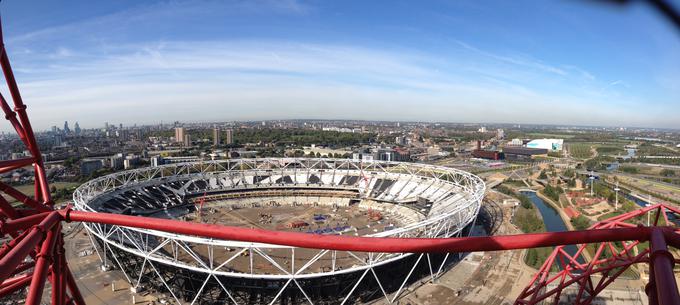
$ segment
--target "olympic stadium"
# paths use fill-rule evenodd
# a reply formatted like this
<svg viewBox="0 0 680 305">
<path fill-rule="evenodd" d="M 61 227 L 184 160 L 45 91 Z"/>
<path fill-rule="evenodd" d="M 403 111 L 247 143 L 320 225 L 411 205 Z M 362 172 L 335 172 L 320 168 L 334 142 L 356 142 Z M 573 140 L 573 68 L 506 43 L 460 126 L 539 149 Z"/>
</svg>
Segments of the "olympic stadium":
<svg viewBox="0 0 680 305">
<path fill-rule="evenodd" d="M 280 231 L 299 232 L 316 235 L 441 238 L 467 236 L 478 214 L 485 189 L 484 182 L 476 176 L 456 169 L 411 163 L 333 159 L 270 158 L 266 159 L 242 159 L 174 164 L 115 173 L 84 183 L 74 194 L 75 210 L 181 220 L 192 222 L 234 226 L 268 230 L 270 235 Z M 375 253 L 302 248 L 249 242 L 211 239 L 144 229 L 91 223 L 84 223 L 105 267 L 118 268 L 136 291 L 152 290 L 171 296 L 179 303 L 220 304 L 338 304 L 368 302 L 382 298 L 388 302 L 396 300 L 410 284 L 425 278 L 435 278 L 458 260 L 459 254 Z"/>
</svg>

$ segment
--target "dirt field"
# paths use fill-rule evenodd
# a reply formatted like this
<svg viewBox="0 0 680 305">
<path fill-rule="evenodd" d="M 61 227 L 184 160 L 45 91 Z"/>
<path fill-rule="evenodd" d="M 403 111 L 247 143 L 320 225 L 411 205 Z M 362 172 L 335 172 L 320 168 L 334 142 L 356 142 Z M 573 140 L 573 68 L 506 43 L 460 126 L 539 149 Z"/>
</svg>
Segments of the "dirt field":
<svg viewBox="0 0 680 305">
<path fill-rule="evenodd" d="M 269 198 L 245 203 L 237 199 L 214 202 L 205 205 L 202 213 L 196 212 L 183 217 L 188 221 L 270 230 L 299 232 L 311 234 L 363 236 L 403 226 L 405 223 L 389 213 L 373 211 L 361 208 L 356 204 L 349 206 L 316 204 L 320 201 L 332 202 L 333 198 L 298 198 L 294 200 L 290 198 Z M 211 254 L 217 265 L 229 260 L 219 271 L 244 272 L 251 272 L 263 274 L 281 274 L 281 267 L 290 270 L 295 266 L 303 266 L 322 251 L 311 249 L 295 249 L 294 260 L 290 249 L 263 249 L 264 253 L 238 248 L 211 249 L 207 246 L 190 249 L 206 262 Z M 331 266 L 335 265 L 335 270 L 342 270 L 362 263 L 369 258 L 367 253 L 339 251 L 333 254 L 329 251 L 306 269 L 303 273 L 324 272 L 331 271 Z M 171 256 L 177 252 L 177 259 L 194 264 L 195 260 L 186 252 L 168 245 L 164 248 Z M 275 261 L 269 261 L 264 254 Z M 335 254 L 335 262 L 332 261 Z"/>
</svg>

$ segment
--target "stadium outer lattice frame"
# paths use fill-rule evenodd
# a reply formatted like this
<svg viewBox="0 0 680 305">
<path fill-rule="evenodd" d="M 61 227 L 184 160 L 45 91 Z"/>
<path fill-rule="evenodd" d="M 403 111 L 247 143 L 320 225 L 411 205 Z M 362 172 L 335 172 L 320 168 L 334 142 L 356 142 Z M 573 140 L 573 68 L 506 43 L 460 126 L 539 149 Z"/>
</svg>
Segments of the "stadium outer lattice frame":
<svg viewBox="0 0 680 305">
<path fill-rule="evenodd" d="M 0 98 L 0 106 L 19 137 L 31 154 L 29 158 L 0 161 L 0 173 L 31 165 L 35 171 L 35 193 L 33 197 L 26 196 L 9 185 L 0 183 L 0 191 L 22 203 L 22 206 L 13 206 L 0 196 L 1 227 L 0 234 L 12 238 L 0 248 L 0 298 L 23 292 L 27 288 L 25 304 L 40 304 L 46 282 L 51 282 L 51 304 L 85 304 L 65 259 L 60 222 L 68 221 L 133 227 L 209 238 L 330 250 L 399 253 L 437 253 L 505 250 L 576 244 L 600 243 L 598 254 L 606 248 L 613 249 L 612 242 L 650 242 L 649 254 L 641 258 L 629 254 L 631 243 L 623 243 L 623 253 L 612 250 L 614 259 L 597 259 L 586 266 L 572 260 L 561 266 L 578 266 L 585 276 L 576 276 L 570 269 L 553 278 L 549 271 L 556 258 L 565 259 L 565 254 L 559 246 L 529 287 L 524 292 L 516 304 L 538 304 L 550 296 L 555 296 L 554 305 L 558 303 L 560 294 L 569 286 L 576 285 L 580 295 L 595 295 L 612 281 L 606 280 L 594 286 L 590 274 L 601 273 L 611 277 L 635 263 L 646 262 L 650 265 L 650 282 L 645 289 L 651 304 L 680 304 L 680 298 L 673 270 L 675 260 L 667 245 L 680 249 L 680 238 L 676 227 L 667 221 L 665 226 L 652 227 L 636 226 L 624 221 L 628 217 L 635 217 L 658 210 L 678 213 L 672 206 L 660 205 L 629 213 L 612 221 L 620 223 L 612 228 L 607 228 L 608 221 L 601 222 L 599 226 L 583 231 L 479 237 L 443 238 L 439 239 L 320 236 L 300 233 L 289 233 L 202 224 L 194 224 L 177 221 L 111 214 L 74 211 L 70 209 L 54 210 L 42 159 L 3 43 L 0 47 L 0 63 L 14 106 L 13 110 L 4 98 Z M 548 290 L 548 283 L 557 282 L 556 288 Z M 603 269 L 598 266 L 603 261 L 611 262 Z M 578 303 L 587 304 L 589 299 L 578 299 Z"/>
<path fill-rule="evenodd" d="M 389 302 L 394 302 L 409 283 L 421 278 L 415 275 L 423 273 L 434 281 L 456 258 L 447 253 L 439 255 L 422 254 L 410 259 L 411 253 L 360 253 L 324 249 L 313 251 L 314 255 L 302 256 L 299 248 L 276 245 L 204 238 L 128 227 L 84 224 L 94 244 L 99 246 L 98 254 L 105 265 L 111 264 L 118 267 L 134 288 L 145 286 L 144 273 L 154 275 L 157 288 L 170 294 L 179 303 L 184 299 L 193 302 L 209 301 L 242 303 L 225 281 L 247 279 L 261 286 L 279 286 L 268 295 L 247 289 L 245 300 L 256 294 L 263 305 L 279 301 L 286 295 L 296 295 L 310 303 L 324 295 L 332 303 L 347 303 L 358 297 L 357 289 L 366 290 L 375 282 L 375 292 Z M 171 195 L 204 199 L 228 191 L 259 191 L 284 188 L 301 191 L 328 190 L 357 190 L 361 197 L 374 200 L 363 208 L 404 217 L 412 221 L 366 237 L 433 238 L 460 237 L 464 230 L 474 224 L 485 190 L 485 184 L 479 177 L 460 170 L 424 164 L 379 161 L 369 162 L 347 159 L 259 158 L 183 163 L 137 169 L 104 176 L 83 184 L 74 193 L 75 209 L 84 211 L 101 212 L 99 207 L 118 194 L 134 194 L 140 204 L 126 203 L 140 210 L 144 208 L 140 198 L 144 189 L 169 191 Z M 184 272 L 186 280 L 164 280 L 157 265 Z M 249 257 L 248 267 L 240 271 L 234 270 L 237 259 L 241 254 Z M 429 199 L 420 206 L 414 203 L 399 205 L 380 202 L 404 201 L 409 198 Z M 230 254 L 217 258 L 218 249 L 229 249 Z M 202 256 L 192 250 L 206 248 L 210 254 Z M 263 263 L 273 268 L 265 271 L 255 267 Z M 383 275 L 378 269 L 392 271 L 390 276 Z M 186 286 L 194 287 L 195 291 L 181 289 Z M 324 280 L 323 290 L 317 283 Z M 188 286 L 185 281 L 197 282 Z M 173 208 L 163 205 L 164 210 Z"/>
</svg>

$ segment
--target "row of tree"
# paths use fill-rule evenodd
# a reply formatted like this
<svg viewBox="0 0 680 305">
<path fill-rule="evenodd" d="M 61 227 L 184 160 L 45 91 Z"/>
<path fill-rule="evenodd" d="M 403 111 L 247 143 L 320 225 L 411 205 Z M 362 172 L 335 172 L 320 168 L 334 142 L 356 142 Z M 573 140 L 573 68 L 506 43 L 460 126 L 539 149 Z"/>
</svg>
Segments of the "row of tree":
<svg viewBox="0 0 680 305">
<path fill-rule="evenodd" d="M 559 203 L 559 196 L 565 191 L 559 186 L 554 187 L 549 184 L 547 184 L 542 192 L 545 195 L 549 198 L 558 203 Z"/>
</svg>

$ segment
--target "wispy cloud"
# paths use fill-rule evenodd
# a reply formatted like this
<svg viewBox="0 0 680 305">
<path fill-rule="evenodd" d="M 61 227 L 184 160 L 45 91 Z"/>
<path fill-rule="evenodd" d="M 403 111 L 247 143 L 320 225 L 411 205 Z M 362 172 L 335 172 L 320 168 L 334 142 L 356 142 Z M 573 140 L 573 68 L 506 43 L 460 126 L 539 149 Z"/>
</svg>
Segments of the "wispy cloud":
<svg viewBox="0 0 680 305">
<path fill-rule="evenodd" d="M 479 49 L 467 43 L 461 41 L 457 41 L 457 43 L 466 49 L 474 52 L 489 58 L 523 67 L 539 70 L 563 76 L 568 74 L 566 71 L 562 69 L 545 63 L 541 61 L 527 56 L 521 57 L 515 57 L 497 54 Z"/>
<path fill-rule="evenodd" d="M 532 123 L 607 124 L 645 125 L 656 120 L 636 107 L 612 107 L 613 104 L 640 104 L 635 96 L 620 94 L 627 87 L 612 82 L 581 67 L 569 63 L 551 62 L 518 52 L 489 51 L 467 42 L 457 41 L 453 55 L 429 52 L 412 48 L 394 48 L 345 41 L 260 37 L 233 37 L 228 35 L 202 39 L 160 35 L 135 35 L 150 24 L 161 24 L 165 21 L 223 17 L 229 15 L 281 14 L 298 17 L 314 13 L 314 8 L 296 1 L 258 1 L 207 2 L 179 1 L 139 6 L 119 12 L 10 37 L 8 45 L 22 90 L 37 128 L 46 128 L 63 120 L 78 121 L 85 127 L 98 126 L 104 121 L 130 123 L 169 121 L 299 118 L 389 119 L 472 122 L 486 121 Z M 678 114 L 677 108 L 667 107 L 666 114 Z M 182 27 L 173 26 L 172 31 L 179 31 Z M 0 130 L 10 128 L 0 124 Z"/>
<path fill-rule="evenodd" d="M 304 15 L 314 11 L 313 7 L 297 0 L 236 0 L 214 1 L 192 0 L 154 1 L 141 1 L 137 5 L 108 14 L 96 16 L 62 24 L 57 24 L 41 29 L 5 37 L 6 41 L 9 45 L 18 45 L 66 40 L 70 37 L 75 37 L 89 41 L 106 40 L 100 33 L 123 33 L 130 34 L 171 21 L 177 22 L 177 27 L 192 20 L 226 18 L 237 16 L 258 15 Z"/>
<path fill-rule="evenodd" d="M 591 103 L 594 97 L 587 94 L 560 95 L 523 85 L 524 79 L 507 80 L 491 77 L 489 71 L 453 70 L 436 65 L 446 59 L 415 52 L 397 52 L 353 46 L 273 41 L 205 41 L 199 42 L 165 41 L 161 42 L 110 46 L 85 51 L 69 52 L 68 56 L 52 57 L 53 52 L 33 54 L 29 58 L 50 64 L 21 72 L 22 87 L 26 100 L 32 104 L 31 115 L 45 128 L 63 119 L 78 120 L 85 126 L 95 126 L 104 120 L 128 123 L 179 120 L 198 120 L 280 118 L 342 118 L 465 121 L 513 121 L 543 123 L 571 122 L 584 124 L 612 111 L 602 103 Z M 532 80 L 561 75 L 539 69 L 528 76 Z M 458 62 L 451 58 L 450 65 L 464 66 L 467 59 Z M 539 112 L 560 114 L 555 117 L 535 116 Z M 526 75 L 524 64 L 519 66 L 517 75 Z M 621 116 L 631 116 L 627 109 L 621 109 Z M 587 106 L 590 112 L 581 114 L 581 109 Z"/>
</svg>

